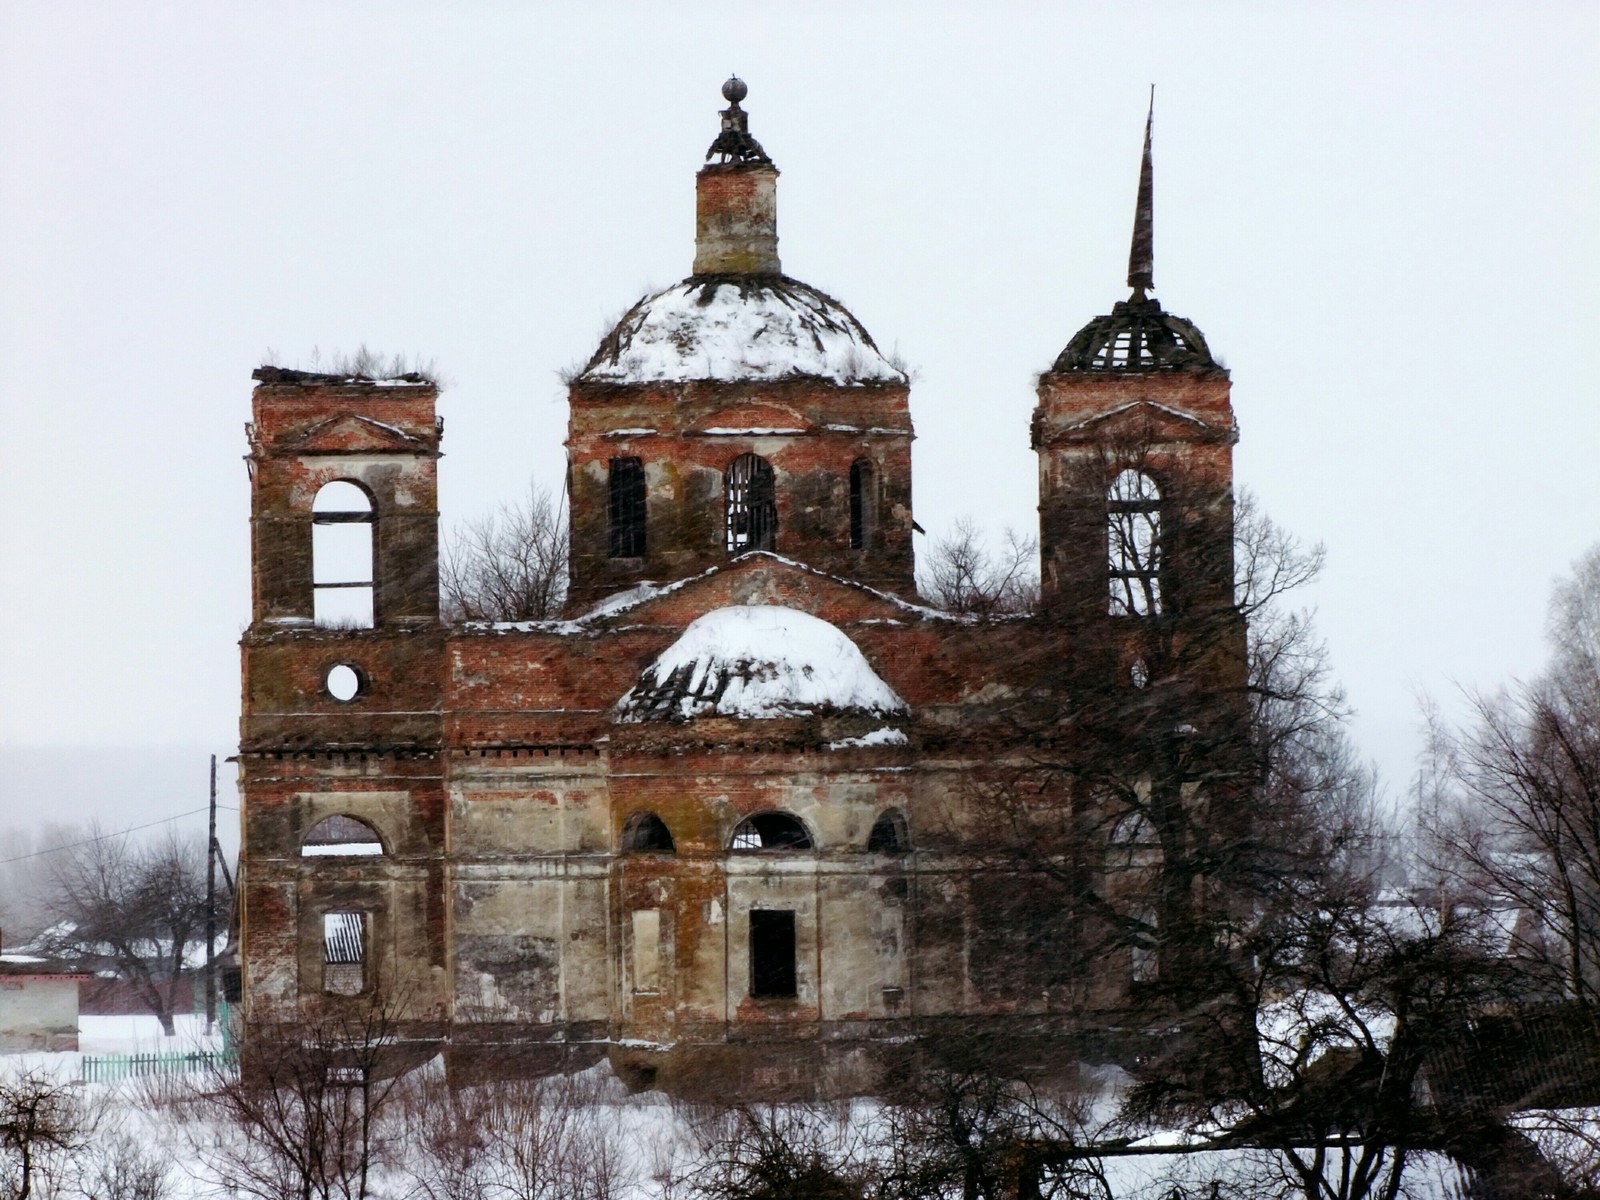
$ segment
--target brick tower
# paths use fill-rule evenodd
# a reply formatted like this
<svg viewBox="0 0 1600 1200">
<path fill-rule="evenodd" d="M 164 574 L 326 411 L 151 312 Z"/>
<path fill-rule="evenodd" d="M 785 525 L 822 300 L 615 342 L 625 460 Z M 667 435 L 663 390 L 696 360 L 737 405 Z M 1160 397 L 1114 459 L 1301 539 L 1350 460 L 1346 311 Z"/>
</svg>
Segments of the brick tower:
<svg viewBox="0 0 1600 1200">
<path fill-rule="evenodd" d="M 883 357 L 859 321 L 828 295 L 781 273 L 776 230 L 776 167 L 748 130 L 744 83 L 733 77 L 723 87 L 722 127 L 698 176 L 695 272 L 678 285 L 641 300 L 620 320 L 570 387 L 571 609 L 580 612 L 607 594 L 640 582 L 682 579 L 750 550 L 767 550 L 891 592 L 911 595 L 913 584 L 909 391 L 906 374 Z"/>
<path fill-rule="evenodd" d="M 1157 624 L 1203 612 L 1232 613 L 1232 448 L 1239 437 L 1231 408 L 1229 372 L 1216 361 L 1195 324 L 1164 311 L 1153 295 L 1151 126 L 1147 122 L 1128 278 L 1132 295 L 1083 327 L 1039 379 L 1031 442 L 1039 457 L 1041 580 L 1044 609 L 1074 625 L 1106 618 L 1153 618 Z"/>
<path fill-rule="evenodd" d="M 425 1018 L 438 1011 L 445 952 L 443 880 L 444 804 L 441 768 L 443 631 L 439 626 L 436 477 L 440 430 L 435 416 L 436 386 L 418 375 L 385 380 L 264 368 L 257 371 L 247 461 L 251 480 L 253 619 L 242 640 L 240 929 L 245 1021 L 257 1029 L 358 1010 L 379 987 L 408 996 L 408 1014 Z M 372 850 L 363 857 L 334 857 L 341 841 Z"/>
</svg>

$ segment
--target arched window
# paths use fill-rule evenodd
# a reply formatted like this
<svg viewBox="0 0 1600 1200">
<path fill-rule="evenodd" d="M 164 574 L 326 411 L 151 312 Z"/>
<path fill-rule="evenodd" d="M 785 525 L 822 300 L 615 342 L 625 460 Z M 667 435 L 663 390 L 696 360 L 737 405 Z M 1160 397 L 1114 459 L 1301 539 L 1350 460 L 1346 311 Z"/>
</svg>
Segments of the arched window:
<svg viewBox="0 0 1600 1200">
<path fill-rule="evenodd" d="M 335 815 L 320 821 L 305 837 L 301 849 L 301 857 L 381 856 L 385 852 L 379 836 L 369 824 L 356 818 L 344 815 Z"/>
<path fill-rule="evenodd" d="M 1118 473 L 1107 494 L 1108 523 L 1109 613 L 1115 616 L 1146 616 L 1160 614 L 1162 606 L 1160 577 L 1161 563 L 1161 531 L 1160 492 L 1153 480 L 1141 471 L 1128 469 Z"/>
<path fill-rule="evenodd" d="M 619 843 L 619 851 L 623 853 L 675 853 L 675 843 L 668 828 L 662 820 L 652 812 L 642 812 L 631 815 L 624 824 Z"/>
<path fill-rule="evenodd" d="M 370 628 L 374 626 L 373 547 L 374 510 L 370 497 L 361 487 L 349 482 L 336 480 L 319 489 L 313 504 L 312 562 L 315 625 L 323 628 Z"/>
<path fill-rule="evenodd" d="M 876 477 L 871 461 L 864 458 L 855 461 L 850 468 L 850 548 L 858 550 L 869 549 L 874 538 L 876 523 Z"/>
<path fill-rule="evenodd" d="M 908 830 L 904 815 L 891 808 L 879 816 L 869 834 L 866 850 L 870 853 L 893 854 L 907 853 L 911 849 Z"/>
<path fill-rule="evenodd" d="M 775 546 L 777 519 L 774 473 L 769 463 L 758 455 L 749 453 L 738 456 L 726 470 L 724 484 L 725 510 L 725 542 L 728 553 L 739 553 L 749 550 L 773 550 Z"/>
<path fill-rule="evenodd" d="M 734 851 L 793 851 L 814 849 L 814 845 L 808 830 L 797 818 L 785 813 L 767 812 L 747 817 L 736 827 L 730 845 Z"/>
<path fill-rule="evenodd" d="M 646 552 L 646 494 L 644 469 L 638 457 L 612 458 L 609 467 L 609 557 L 643 557 Z"/>
</svg>

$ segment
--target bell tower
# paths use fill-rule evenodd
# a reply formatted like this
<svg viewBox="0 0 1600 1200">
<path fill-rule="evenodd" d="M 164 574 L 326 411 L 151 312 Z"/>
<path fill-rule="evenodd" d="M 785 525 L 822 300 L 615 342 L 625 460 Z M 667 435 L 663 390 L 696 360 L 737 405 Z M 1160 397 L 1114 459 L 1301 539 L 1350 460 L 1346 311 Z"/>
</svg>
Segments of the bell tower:
<svg viewBox="0 0 1600 1200">
<path fill-rule="evenodd" d="M 1082 327 L 1039 380 L 1031 443 L 1038 455 L 1042 602 L 1046 611 L 1075 624 L 1111 618 L 1166 624 L 1187 614 L 1232 612 L 1232 448 L 1238 436 L 1231 406 L 1229 373 L 1214 358 L 1196 325 L 1164 310 L 1153 294 L 1152 111 L 1147 120 L 1127 281 L 1132 295 Z"/>
</svg>

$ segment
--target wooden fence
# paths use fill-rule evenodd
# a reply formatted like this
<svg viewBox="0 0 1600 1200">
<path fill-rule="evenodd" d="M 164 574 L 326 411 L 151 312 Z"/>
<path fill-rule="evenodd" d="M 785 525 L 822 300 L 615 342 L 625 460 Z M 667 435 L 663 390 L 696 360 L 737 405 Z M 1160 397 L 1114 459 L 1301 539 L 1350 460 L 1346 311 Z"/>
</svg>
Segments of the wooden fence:
<svg viewBox="0 0 1600 1200">
<path fill-rule="evenodd" d="M 232 1052 L 225 1050 L 136 1054 L 112 1054 L 82 1057 L 80 1081 L 84 1083 L 99 1083 L 116 1082 L 135 1077 L 176 1075 L 218 1069 L 232 1062 Z"/>
</svg>

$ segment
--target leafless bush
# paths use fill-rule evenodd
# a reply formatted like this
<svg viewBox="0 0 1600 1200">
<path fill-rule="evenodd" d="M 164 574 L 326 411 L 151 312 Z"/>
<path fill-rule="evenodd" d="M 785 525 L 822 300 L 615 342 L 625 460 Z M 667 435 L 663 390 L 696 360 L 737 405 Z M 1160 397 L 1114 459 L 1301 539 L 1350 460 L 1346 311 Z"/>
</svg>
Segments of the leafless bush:
<svg viewBox="0 0 1600 1200">
<path fill-rule="evenodd" d="M 103 1134 L 84 1150 L 78 1186 L 86 1200 L 163 1200 L 171 1194 L 171 1175 L 168 1152 L 124 1130 L 113 1130 Z"/>
<path fill-rule="evenodd" d="M 31 1069 L 0 1079 L 0 1149 L 5 1155 L 0 1185 L 7 1200 L 24 1200 L 37 1194 L 54 1195 L 65 1182 L 79 1154 L 88 1146 L 95 1122 L 92 1114 L 72 1084 L 42 1069 Z"/>
<path fill-rule="evenodd" d="M 467 1088 L 452 1087 L 442 1079 L 420 1080 L 408 1089 L 404 1104 L 406 1141 L 411 1151 L 410 1172 L 418 1194 L 432 1200 L 614 1200 L 628 1193 L 630 1183 L 616 1111 L 598 1083 L 590 1077 L 561 1075 L 547 1078 L 503 1080 Z"/>
<path fill-rule="evenodd" d="M 374 380 L 413 377 L 439 385 L 434 361 L 402 353 L 386 354 L 371 349 L 363 343 L 355 351 L 332 351 L 325 356 L 320 347 L 313 347 L 308 366 L 302 369 L 315 373 Z M 264 356 L 264 365 L 281 365 L 279 355 L 269 347 Z"/>
<path fill-rule="evenodd" d="M 919 573 L 919 589 L 929 602 L 947 611 L 986 618 L 1030 612 L 1037 607 L 1040 592 L 1037 571 L 1037 542 L 1006 529 L 1004 546 L 993 553 L 986 547 L 983 535 L 974 522 L 964 517 L 957 522 L 953 533 L 936 541 Z"/>
<path fill-rule="evenodd" d="M 558 500 L 538 485 L 532 485 L 521 504 L 509 504 L 458 531 L 447 543 L 441 564 L 441 591 L 446 620 L 497 621 L 541 620 L 557 616 L 565 599 L 568 576 L 568 542 L 565 518 Z"/>
<path fill-rule="evenodd" d="M 814 1106 L 739 1106 L 688 1112 L 692 1153 L 682 1172 L 671 1181 L 673 1193 L 706 1200 L 863 1200 L 872 1177 L 870 1154 L 859 1130 L 853 1127 L 846 1110 Z"/>
<path fill-rule="evenodd" d="M 399 1077 L 390 1055 L 397 1009 L 377 998 L 361 1012 L 345 1018 L 332 1017 L 286 1030 L 253 1034 L 238 1072 L 220 1067 L 210 1078 L 202 1112 L 210 1121 L 196 1123 L 190 1131 L 193 1148 L 230 1193 L 275 1200 L 296 1196 L 306 1200 L 352 1200 L 369 1195 L 370 1180 L 386 1146 L 383 1136 Z M 211 1131 L 218 1126 L 224 1131 L 219 1139 Z"/>
</svg>

